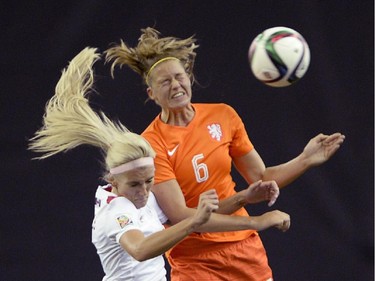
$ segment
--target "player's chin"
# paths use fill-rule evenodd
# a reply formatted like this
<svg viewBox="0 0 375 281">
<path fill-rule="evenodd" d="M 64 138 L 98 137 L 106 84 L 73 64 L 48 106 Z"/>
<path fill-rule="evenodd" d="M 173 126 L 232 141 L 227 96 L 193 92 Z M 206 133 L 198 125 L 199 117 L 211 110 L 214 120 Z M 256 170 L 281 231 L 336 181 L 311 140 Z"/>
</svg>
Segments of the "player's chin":
<svg viewBox="0 0 375 281">
<path fill-rule="evenodd" d="M 134 204 L 138 209 L 144 207 L 147 203 L 147 201 L 148 197 L 141 197 L 143 198 L 136 199 L 134 203 Z"/>
<path fill-rule="evenodd" d="M 172 99 L 169 104 L 169 107 L 172 109 L 180 109 L 185 108 L 190 106 L 190 98 L 186 96 L 186 93 L 184 96 L 180 97 L 177 99 Z"/>
</svg>

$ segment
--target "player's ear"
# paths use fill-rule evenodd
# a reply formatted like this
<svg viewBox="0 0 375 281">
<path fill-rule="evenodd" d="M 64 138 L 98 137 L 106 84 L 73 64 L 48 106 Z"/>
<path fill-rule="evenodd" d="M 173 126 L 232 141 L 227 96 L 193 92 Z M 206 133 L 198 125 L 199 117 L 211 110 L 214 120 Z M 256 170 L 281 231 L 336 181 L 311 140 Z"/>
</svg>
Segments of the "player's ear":
<svg viewBox="0 0 375 281">
<path fill-rule="evenodd" d="M 155 98 L 154 99 L 153 91 L 151 87 L 148 87 L 147 90 L 146 89 L 149 99 L 154 100 Z"/>
<path fill-rule="evenodd" d="M 106 176 L 105 180 L 110 184 L 113 186 L 117 186 L 117 183 L 113 175 L 111 174 L 110 174 Z"/>
</svg>

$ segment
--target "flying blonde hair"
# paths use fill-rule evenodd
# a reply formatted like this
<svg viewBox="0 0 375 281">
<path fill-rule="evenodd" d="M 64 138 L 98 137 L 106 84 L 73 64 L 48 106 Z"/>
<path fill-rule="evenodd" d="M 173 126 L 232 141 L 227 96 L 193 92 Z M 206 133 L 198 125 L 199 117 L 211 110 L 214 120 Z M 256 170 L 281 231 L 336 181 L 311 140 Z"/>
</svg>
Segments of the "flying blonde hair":
<svg viewBox="0 0 375 281">
<path fill-rule="evenodd" d="M 142 34 L 138 40 L 138 45 L 133 48 L 129 47 L 122 39 L 120 44 L 115 45 L 105 51 L 106 57 L 106 62 L 112 61 L 111 72 L 113 78 L 114 74 L 114 70 L 117 65 L 122 66 L 126 65 L 142 77 L 144 83 L 148 85 L 150 84 L 148 74 L 153 65 L 160 60 L 167 57 L 173 57 L 179 59 L 193 84 L 194 80 L 193 70 L 196 54 L 195 49 L 200 46 L 195 44 L 196 40 L 193 36 L 185 39 L 181 39 L 174 37 L 166 37 L 160 38 L 160 32 L 153 28 L 148 27 L 144 29 L 141 29 Z"/>
<path fill-rule="evenodd" d="M 107 172 L 112 168 L 142 157 L 155 157 L 155 153 L 148 142 L 140 135 L 130 132 L 124 125 L 119 122 L 113 122 L 101 111 L 97 113 L 93 111 L 86 96 L 89 94 L 94 82 L 93 64 L 99 59 L 99 54 L 96 53 L 97 49 L 87 47 L 72 59 L 67 68 L 64 69 L 55 89 L 55 95 L 47 102 L 43 119 L 43 125 L 30 140 L 28 149 L 44 154 L 33 159 L 43 159 L 54 155 L 61 152 L 65 152 L 74 148 L 80 145 L 91 145 L 100 148 L 105 158 L 105 168 Z"/>
</svg>

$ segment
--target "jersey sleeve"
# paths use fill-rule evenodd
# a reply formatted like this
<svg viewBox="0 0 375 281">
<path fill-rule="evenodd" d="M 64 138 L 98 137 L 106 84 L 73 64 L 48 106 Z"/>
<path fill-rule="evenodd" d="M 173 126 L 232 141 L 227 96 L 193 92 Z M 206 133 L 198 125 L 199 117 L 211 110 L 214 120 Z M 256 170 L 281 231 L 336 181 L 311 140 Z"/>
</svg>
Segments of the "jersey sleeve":
<svg viewBox="0 0 375 281">
<path fill-rule="evenodd" d="M 242 156 L 251 151 L 254 147 L 247 134 L 244 123 L 238 114 L 232 107 L 228 106 L 232 129 L 232 140 L 229 150 L 230 148 L 230 155 L 233 157 L 238 157 Z"/>
<path fill-rule="evenodd" d="M 166 145 L 163 141 L 163 137 L 159 131 L 157 127 L 158 122 L 156 117 L 155 119 L 149 126 L 141 135 L 146 138 L 156 153 L 156 156 L 154 160 L 155 166 L 157 169 L 154 180 L 155 184 L 156 184 L 173 179 L 176 179 L 176 175 L 168 158 L 166 148 L 165 150 Z"/>
<path fill-rule="evenodd" d="M 136 207 L 129 201 L 125 198 L 120 197 L 111 201 L 111 206 L 107 216 L 106 231 L 109 238 L 115 240 L 118 244 L 122 235 L 126 232 L 130 230 L 136 229 L 140 229 L 138 223 L 138 213 Z"/>
<path fill-rule="evenodd" d="M 157 145 L 158 144 L 151 144 L 154 149 L 156 153 L 156 156 L 154 160 L 155 166 L 156 168 L 157 166 L 157 170 L 155 174 L 155 184 L 173 179 L 176 179 L 176 176 L 171 164 L 167 156 L 166 152 L 162 147 Z"/>
<path fill-rule="evenodd" d="M 165 224 L 168 220 L 168 218 L 164 213 L 158 204 L 155 195 L 154 196 L 153 192 L 150 192 L 149 198 L 149 202 L 150 206 L 154 209 L 158 217 L 159 221 L 163 224 Z"/>
</svg>

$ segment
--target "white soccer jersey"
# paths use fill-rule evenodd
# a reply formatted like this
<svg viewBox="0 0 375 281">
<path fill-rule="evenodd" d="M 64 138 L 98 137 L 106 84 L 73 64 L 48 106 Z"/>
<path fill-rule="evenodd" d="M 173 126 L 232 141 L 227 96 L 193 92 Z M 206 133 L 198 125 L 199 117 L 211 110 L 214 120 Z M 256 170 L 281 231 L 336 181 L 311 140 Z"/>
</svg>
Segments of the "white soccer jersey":
<svg viewBox="0 0 375 281">
<path fill-rule="evenodd" d="M 125 198 L 110 192 L 112 186 L 108 185 L 106 186 L 99 186 L 96 193 L 95 211 L 95 215 L 92 227 L 92 242 L 96 247 L 105 275 L 102 281 L 120 281 L 124 280 L 141 281 L 158 281 L 166 280 L 166 271 L 163 257 L 159 256 L 142 262 L 137 261 L 124 250 L 119 243 L 120 238 L 127 230 L 136 229 L 142 231 L 146 237 L 151 234 L 164 229 L 162 223 L 166 222 L 167 218 L 161 210 L 156 201 L 155 197 L 151 191 L 147 204 L 144 208 L 137 209 L 132 202 Z"/>
</svg>

